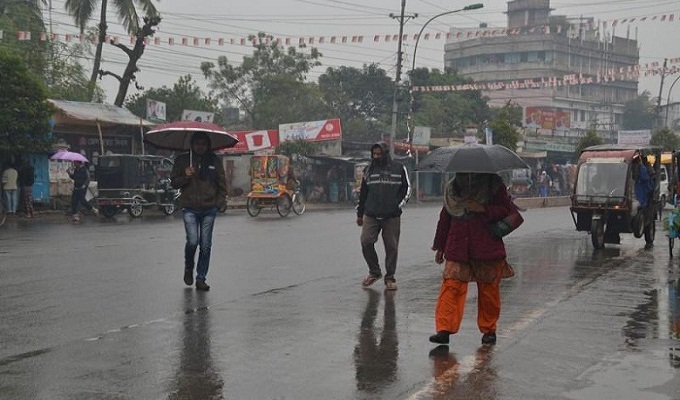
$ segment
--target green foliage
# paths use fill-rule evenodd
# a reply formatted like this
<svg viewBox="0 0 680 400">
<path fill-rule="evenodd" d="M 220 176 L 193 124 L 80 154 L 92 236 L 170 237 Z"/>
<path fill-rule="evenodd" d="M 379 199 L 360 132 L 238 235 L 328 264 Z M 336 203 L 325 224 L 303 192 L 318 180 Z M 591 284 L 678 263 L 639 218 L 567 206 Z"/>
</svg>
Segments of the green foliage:
<svg viewBox="0 0 680 400">
<path fill-rule="evenodd" d="M 162 102 L 166 104 L 166 118 L 168 122 L 176 121 L 181 119 L 182 113 L 185 109 L 191 110 L 213 112 L 215 113 L 214 123 L 222 124 L 222 115 L 219 108 L 218 99 L 210 94 L 206 94 L 197 86 L 196 82 L 189 74 L 179 78 L 178 82 L 174 84 L 172 88 L 164 86 L 160 88 L 152 88 L 142 93 L 135 94 L 129 98 L 125 105 L 131 111 L 136 115 L 145 118 L 147 98 Z"/>
<path fill-rule="evenodd" d="M 87 102 L 93 100 L 88 94 L 88 78 L 84 67 L 80 64 L 79 59 L 84 57 L 87 50 L 87 45 L 74 44 L 70 45 L 58 42 L 53 42 L 50 47 L 48 56 L 50 60 L 49 67 L 45 72 L 45 77 L 49 91 L 49 97 L 53 99 Z M 104 92 L 101 87 L 95 86 L 94 97 L 100 101 L 104 99 Z"/>
<path fill-rule="evenodd" d="M 493 133 L 493 144 L 496 144 L 504 146 L 514 151 L 517 147 L 517 142 L 519 138 L 519 131 L 518 127 L 521 126 L 522 120 L 522 106 L 514 105 L 508 102 L 505 106 L 494 111 L 495 116 L 489 126 Z"/>
<path fill-rule="evenodd" d="M 590 127 L 586 132 L 585 136 L 580 138 L 576 146 L 576 150 L 575 152 L 577 156 L 586 148 L 590 146 L 598 145 L 603 144 L 603 140 L 597 133 L 596 128 Z"/>
<path fill-rule="evenodd" d="M 227 104 L 235 104 L 248 115 L 252 129 L 273 129 L 281 123 L 323 119 L 333 115 L 323 105 L 323 100 L 316 85 L 305 84 L 306 76 L 313 67 L 320 65 L 319 59 L 321 55 L 316 48 L 312 48 L 309 53 L 304 53 L 293 47 L 284 48 L 270 36 L 261 32 L 256 36 L 250 35 L 249 39 L 253 44 L 254 50 L 252 55 L 243 57 L 242 64 L 233 66 L 225 56 L 218 57 L 217 65 L 211 62 L 201 63 L 202 74 L 210 81 L 210 85 Z"/>
<path fill-rule="evenodd" d="M 663 147 L 663 151 L 674 151 L 679 149 L 680 145 L 680 140 L 677 135 L 668 128 L 664 127 L 665 128 L 658 129 L 653 132 L 650 142 L 650 145 L 659 146 Z"/>
<path fill-rule="evenodd" d="M 650 93 L 646 91 L 634 99 L 626 102 L 624 112 L 622 118 L 622 130 L 635 130 L 652 129 L 656 117 L 655 106 L 650 99 Z"/>
<path fill-rule="evenodd" d="M 481 91 L 454 91 L 450 92 L 414 92 L 413 113 L 414 126 L 431 126 L 433 136 L 449 136 L 453 132 L 459 131 L 463 127 L 470 125 L 478 125 L 490 118 L 490 112 L 486 99 L 482 96 Z M 442 72 L 436 69 L 419 68 L 411 72 L 411 79 L 414 86 L 457 85 L 472 82 L 459 76 L 453 69 Z"/>
<path fill-rule="evenodd" d="M 47 101 L 47 92 L 41 80 L 30 72 L 24 61 L 18 56 L 5 49 L 0 49 L 0 108 L 0 151 L 12 153 L 33 152 L 49 149 L 51 142 L 49 138 L 49 122 L 54 110 Z"/>
<path fill-rule="evenodd" d="M 49 61 L 47 57 L 48 42 L 44 41 L 40 41 L 35 32 L 45 32 L 45 26 L 39 6 L 40 1 L 33 0 L 29 1 L 5 0 L 0 0 L 0 30 L 4 31 L 3 39 L 0 42 L 0 47 L 11 49 L 22 58 L 26 65 L 33 74 L 37 76 L 41 76 L 47 67 Z M 33 33 L 33 37 L 29 40 L 18 40 L 16 33 L 18 31 L 29 31 Z"/>
<path fill-rule="evenodd" d="M 285 155 L 293 159 L 295 155 L 302 155 L 302 156 L 314 154 L 321 146 L 319 143 L 307 141 L 303 139 L 297 139 L 293 140 L 288 140 L 280 143 L 276 150 L 276 153 L 279 154 Z"/>
<path fill-rule="evenodd" d="M 347 67 L 328 68 L 319 78 L 319 86 L 325 102 L 343 122 L 343 137 L 348 140 L 363 141 L 372 141 L 380 138 L 382 130 L 391 123 L 391 116 L 394 91 L 394 83 L 384 70 L 372 63 L 371 65 L 364 65 L 362 69 Z"/>
</svg>

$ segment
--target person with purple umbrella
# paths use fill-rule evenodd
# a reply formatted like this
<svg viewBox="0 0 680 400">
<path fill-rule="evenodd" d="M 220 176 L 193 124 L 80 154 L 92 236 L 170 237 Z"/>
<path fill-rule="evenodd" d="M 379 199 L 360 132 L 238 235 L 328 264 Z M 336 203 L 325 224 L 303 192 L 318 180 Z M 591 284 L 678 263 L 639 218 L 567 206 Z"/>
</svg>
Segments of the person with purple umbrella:
<svg viewBox="0 0 680 400">
<path fill-rule="evenodd" d="M 86 199 L 86 194 L 90 180 L 90 175 L 87 167 L 84 162 L 75 160 L 77 161 L 73 161 L 74 168 L 69 169 L 68 173 L 70 178 L 74 181 L 71 202 L 71 212 L 74 224 L 80 222 L 79 206 L 82 205 L 96 216 L 100 215 L 98 209 L 94 208 Z"/>
</svg>

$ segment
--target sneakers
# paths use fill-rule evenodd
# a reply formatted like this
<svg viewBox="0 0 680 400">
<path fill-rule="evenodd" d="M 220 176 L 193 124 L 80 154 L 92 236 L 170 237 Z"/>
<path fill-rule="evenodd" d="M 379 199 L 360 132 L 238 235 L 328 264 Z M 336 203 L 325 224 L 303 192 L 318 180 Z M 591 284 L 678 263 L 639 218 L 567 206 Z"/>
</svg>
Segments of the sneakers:
<svg viewBox="0 0 680 400">
<path fill-rule="evenodd" d="M 197 281 L 195 287 L 196 285 L 196 290 L 203 291 L 208 291 L 210 290 L 210 286 L 204 281 Z"/>
<path fill-rule="evenodd" d="M 442 344 L 448 344 L 449 342 L 449 337 L 451 334 L 451 332 L 445 331 L 440 331 L 436 333 L 436 334 L 429 337 L 429 341 L 433 343 Z"/>
<path fill-rule="evenodd" d="M 193 276 L 193 269 L 191 269 L 185 268 L 184 273 L 184 283 L 188 286 L 194 285 L 192 284 L 194 283 Z"/>
<path fill-rule="evenodd" d="M 385 281 L 386 290 L 397 290 L 397 285 L 395 281 L 387 281 L 386 283 Z"/>
<path fill-rule="evenodd" d="M 368 287 L 372 285 L 374 283 L 382 277 L 380 276 L 369 275 L 362 281 L 362 286 L 364 287 Z"/>
<path fill-rule="evenodd" d="M 497 340 L 497 338 L 495 332 L 489 332 L 491 333 L 487 333 L 483 334 L 481 341 L 482 344 L 495 344 Z"/>
</svg>

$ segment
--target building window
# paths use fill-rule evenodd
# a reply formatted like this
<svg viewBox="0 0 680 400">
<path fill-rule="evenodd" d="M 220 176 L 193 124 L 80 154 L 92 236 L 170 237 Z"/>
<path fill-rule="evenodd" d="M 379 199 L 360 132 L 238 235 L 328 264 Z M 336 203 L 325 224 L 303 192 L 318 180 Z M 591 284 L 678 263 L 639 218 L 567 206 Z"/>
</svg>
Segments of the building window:
<svg viewBox="0 0 680 400">
<path fill-rule="evenodd" d="M 526 52 L 521 52 L 520 55 L 520 62 L 527 62 L 528 60 L 528 53 Z"/>
</svg>

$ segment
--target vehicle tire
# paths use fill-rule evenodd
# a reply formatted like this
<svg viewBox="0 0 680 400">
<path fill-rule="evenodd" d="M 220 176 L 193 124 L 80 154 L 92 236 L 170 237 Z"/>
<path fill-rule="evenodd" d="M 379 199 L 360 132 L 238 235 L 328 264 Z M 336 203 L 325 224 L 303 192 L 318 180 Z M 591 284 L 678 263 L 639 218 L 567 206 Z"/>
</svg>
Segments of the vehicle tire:
<svg viewBox="0 0 680 400">
<path fill-rule="evenodd" d="M 645 227 L 644 233 L 645 241 L 647 245 L 653 245 L 654 239 L 655 239 L 655 235 L 656 225 L 654 221 L 650 221 Z"/>
<path fill-rule="evenodd" d="M 295 214 L 300 215 L 301 215 L 305 212 L 306 208 L 306 204 L 303 196 L 302 193 L 294 193 L 292 197 L 292 208 Z"/>
<path fill-rule="evenodd" d="M 290 212 L 292 208 L 292 201 L 290 196 L 287 193 L 280 196 L 276 199 L 276 205 L 277 211 L 281 217 L 286 217 Z"/>
<path fill-rule="evenodd" d="M 605 238 L 605 225 L 603 220 L 599 219 L 600 220 L 593 220 L 591 223 L 591 238 L 594 249 L 603 249 L 605 245 L 604 236 Z"/>
<path fill-rule="evenodd" d="M 632 231 L 635 238 L 641 238 L 644 233 L 644 214 L 645 210 L 638 210 L 638 214 L 633 217 L 631 223 Z"/>
<path fill-rule="evenodd" d="M 141 203 L 138 199 L 134 199 L 132 203 L 129 207 L 129 214 L 134 218 L 138 218 L 139 216 L 140 218 L 143 213 L 143 207 Z"/>
<path fill-rule="evenodd" d="M 172 204 L 167 204 L 162 206 L 161 209 L 164 214 L 169 216 L 173 214 L 176 210 L 176 206 L 175 205 L 171 203 Z"/>
<path fill-rule="evenodd" d="M 4 206 L 2 202 L 0 202 L 0 226 L 1 226 L 5 223 L 7 216 Z"/>
<path fill-rule="evenodd" d="M 106 205 L 107 206 L 102 206 L 100 209 L 101 214 L 106 218 L 112 218 L 117 212 L 117 208 L 116 206 Z"/>
<path fill-rule="evenodd" d="M 261 211 L 260 200 L 253 198 L 248 198 L 247 201 L 246 207 L 248 214 L 252 217 L 256 217 L 260 212 Z"/>
</svg>

